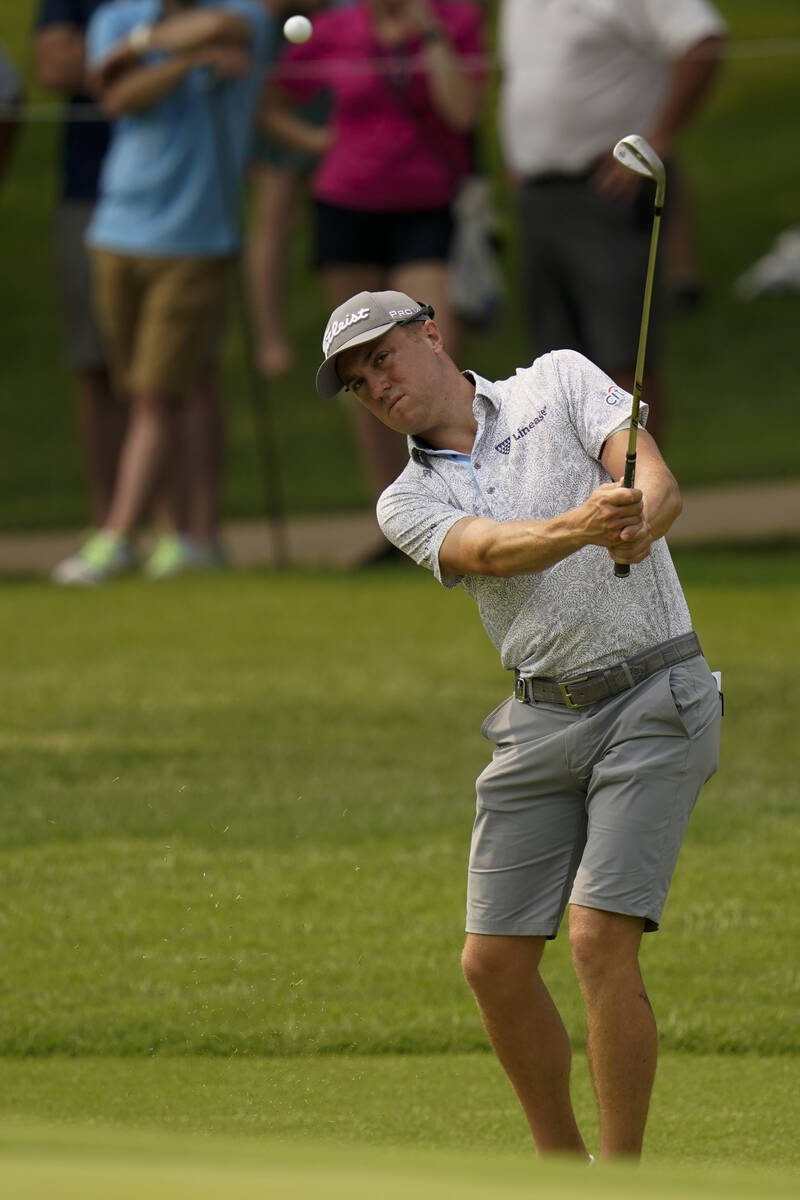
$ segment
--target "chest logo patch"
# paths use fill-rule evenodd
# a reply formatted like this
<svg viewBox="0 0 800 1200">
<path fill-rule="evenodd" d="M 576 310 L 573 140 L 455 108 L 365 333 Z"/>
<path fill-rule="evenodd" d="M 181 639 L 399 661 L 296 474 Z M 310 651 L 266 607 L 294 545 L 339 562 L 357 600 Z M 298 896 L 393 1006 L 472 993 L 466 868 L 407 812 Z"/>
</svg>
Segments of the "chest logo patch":
<svg viewBox="0 0 800 1200">
<path fill-rule="evenodd" d="M 518 441 L 522 439 L 544 420 L 547 414 L 547 408 L 545 405 L 530 423 L 519 427 L 515 433 L 495 445 L 495 450 L 504 455 L 509 455 L 512 443 L 512 441 Z"/>
</svg>

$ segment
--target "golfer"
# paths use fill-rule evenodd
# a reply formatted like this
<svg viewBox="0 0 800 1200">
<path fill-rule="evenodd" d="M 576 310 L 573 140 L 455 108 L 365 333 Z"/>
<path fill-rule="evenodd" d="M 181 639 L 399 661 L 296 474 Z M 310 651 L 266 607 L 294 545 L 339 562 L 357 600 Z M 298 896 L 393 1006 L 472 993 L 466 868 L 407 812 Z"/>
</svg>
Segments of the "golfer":
<svg viewBox="0 0 800 1200">
<path fill-rule="evenodd" d="M 555 937 L 568 903 L 571 950 L 587 1013 L 589 1059 L 600 1116 L 600 1153 L 603 1157 L 640 1155 L 656 1062 L 658 1032 L 638 963 L 642 933 L 657 929 L 685 829 L 700 788 L 717 768 L 721 701 L 696 635 L 664 537 L 682 507 L 678 487 L 650 435 L 640 430 L 636 487 L 621 487 L 632 398 L 577 351 L 552 351 L 506 380 L 492 382 L 458 368 L 448 356 L 430 308 L 399 292 L 359 293 L 332 313 L 325 334 L 316 388 L 327 398 L 344 386 L 388 427 L 409 436 L 410 463 L 378 501 L 378 518 L 386 537 L 449 588 L 459 585 L 472 595 L 504 668 L 516 673 L 514 693 L 487 717 L 481 731 L 494 745 L 493 759 L 477 780 L 477 811 L 470 852 L 464 968 L 493 1046 L 520 1099 L 539 1154 L 564 1153 L 590 1158 L 573 1113 L 569 1092 L 570 1046 L 567 1032 L 538 971 L 546 942 Z M 614 576 L 613 562 L 633 564 L 627 579 Z"/>
</svg>

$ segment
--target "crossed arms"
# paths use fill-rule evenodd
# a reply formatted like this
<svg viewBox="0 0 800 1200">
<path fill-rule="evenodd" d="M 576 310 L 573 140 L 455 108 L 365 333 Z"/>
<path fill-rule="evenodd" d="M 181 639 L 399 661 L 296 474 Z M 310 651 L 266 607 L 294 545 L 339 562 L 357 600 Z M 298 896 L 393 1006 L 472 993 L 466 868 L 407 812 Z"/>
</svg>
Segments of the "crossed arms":
<svg viewBox="0 0 800 1200">
<path fill-rule="evenodd" d="M 141 51 L 134 47 L 129 36 L 120 40 L 88 74 L 89 89 L 99 96 L 104 112 L 112 118 L 149 108 L 175 87 L 191 69 L 197 66 L 209 66 L 219 78 L 238 78 L 249 72 L 252 31 L 246 19 L 234 11 L 210 8 L 175 13 L 149 28 L 146 51 L 159 51 L 167 55 L 152 61 L 142 61 Z"/>
<path fill-rule="evenodd" d="M 498 522 L 484 517 L 466 517 L 456 523 L 445 536 L 438 554 L 443 574 L 481 574 L 502 577 L 540 572 L 587 545 L 605 546 L 614 562 L 638 563 L 649 555 L 652 542 L 665 534 L 683 508 L 678 486 L 651 436 L 643 430 L 638 431 L 636 486 L 629 490 L 611 481 L 595 489 L 583 504 L 549 520 Z M 622 479 L 629 432 L 623 429 L 608 437 L 599 459 L 612 479 Z"/>
</svg>

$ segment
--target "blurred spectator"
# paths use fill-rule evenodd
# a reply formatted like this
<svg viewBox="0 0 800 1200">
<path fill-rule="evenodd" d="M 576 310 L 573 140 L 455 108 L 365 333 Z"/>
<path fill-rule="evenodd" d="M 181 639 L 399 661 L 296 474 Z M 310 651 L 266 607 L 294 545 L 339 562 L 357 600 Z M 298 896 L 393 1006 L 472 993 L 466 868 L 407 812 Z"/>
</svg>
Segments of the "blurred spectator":
<svg viewBox="0 0 800 1200">
<path fill-rule="evenodd" d="M 448 298 L 448 256 L 452 234 L 451 204 L 471 164 L 471 135 L 482 106 L 483 15 L 479 6 L 468 0 L 361 0 L 347 7 L 327 10 L 315 18 L 313 35 L 307 43 L 286 49 L 265 109 L 266 128 L 275 136 L 322 157 L 312 185 L 316 212 L 316 264 L 321 270 L 332 307 L 360 291 L 399 290 L 432 305 L 449 351 L 456 351 L 457 329 Z M 354 414 L 364 460 L 376 497 L 400 473 L 408 459 L 405 439 L 380 424 L 360 405 Z M 325 87 L 330 90 L 332 107 L 330 126 L 324 129 L 301 119 L 289 104 L 308 99 Z"/>
<path fill-rule="evenodd" d="M 103 342 L 93 313 L 88 257 L 83 238 L 97 198 L 101 164 L 108 148 L 109 127 L 89 96 L 86 85 L 85 29 L 102 0 L 40 0 L 35 23 L 34 53 L 36 77 L 41 86 L 66 98 L 60 160 L 60 176 L 53 231 L 56 280 L 61 301 L 67 358 L 77 378 L 79 424 L 88 479 L 93 525 L 101 528 L 109 511 L 126 417 L 124 402 L 113 393 Z"/>
<path fill-rule="evenodd" d="M 11 149 L 17 133 L 19 121 L 18 110 L 22 98 L 19 76 L 11 61 L 0 47 L 0 183 L 1 185 L 10 159 Z"/>
<path fill-rule="evenodd" d="M 174 535 L 161 540 L 144 569 L 153 577 L 223 565 L 218 538 L 218 500 L 222 445 L 222 416 L 217 377 L 218 354 L 229 287 L 229 267 L 237 248 L 239 193 L 250 144 L 253 111 L 260 88 L 269 17 L 258 0 L 181 3 L 176 0 L 120 0 L 101 6 L 90 22 L 87 41 L 91 77 L 107 114 L 116 121 L 101 181 L 101 197 L 86 236 L 91 250 L 96 307 L 101 316 L 115 376 L 130 396 L 131 412 L 109 515 L 101 530 L 54 570 L 54 579 L 66 584 L 96 584 L 136 565 L 133 535 L 159 485 L 173 497 Z"/>
<path fill-rule="evenodd" d="M 611 152 L 618 139 L 633 132 L 643 135 L 668 164 L 677 135 L 696 114 L 719 65 L 723 46 L 724 22 L 708 0 L 603 0 L 578 0 L 568 5 L 539 0 L 503 0 L 500 13 L 501 129 L 506 162 L 519 185 L 522 269 L 532 341 L 539 353 L 561 347 L 583 352 L 625 388 L 632 391 L 652 218 L 652 185 L 616 163 Z M 649 431 L 657 433 L 661 412 L 655 375 L 658 303 L 651 319 L 645 391 L 650 407 Z"/>
<path fill-rule="evenodd" d="M 764 295 L 779 295 L 800 292 L 800 225 L 783 230 L 778 234 L 769 250 L 739 276 L 734 284 L 734 293 L 739 299 L 748 301 Z"/>
<path fill-rule="evenodd" d="M 669 219 L 665 222 L 663 255 L 664 271 L 669 291 L 669 307 L 674 312 L 683 312 L 694 308 L 703 301 L 704 287 L 699 272 L 696 254 L 692 199 L 685 173 L 673 157 L 670 174 L 670 190 Z"/>
<path fill-rule="evenodd" d="M 316 166 L 318 156 L 268 137 L 264 131 L 257 130 L 251 167 L 252 201 L 246 248 L 246 263 L 254 334 L 256 365 L 265 376 L 279 376 L 291 368 L 294 356 L 286 323 L 287 301 L 287 257 L 291 235 L 303 196 L 304 185 Z M 321 127 L 327 122 L 329 111 L 328 95 L 322 92 L 297 106 L 298 116 Z M 263 0 L 270 9 L 312 16 L 327 0 L 306 0 L 303 4 L 289 0 Z M 285 44 L 280 22 L 272 24 L 270 60 L 276 57 Z M 348 3 L 352 0 L 332 0 L 333 3 Z"/>
</svg>

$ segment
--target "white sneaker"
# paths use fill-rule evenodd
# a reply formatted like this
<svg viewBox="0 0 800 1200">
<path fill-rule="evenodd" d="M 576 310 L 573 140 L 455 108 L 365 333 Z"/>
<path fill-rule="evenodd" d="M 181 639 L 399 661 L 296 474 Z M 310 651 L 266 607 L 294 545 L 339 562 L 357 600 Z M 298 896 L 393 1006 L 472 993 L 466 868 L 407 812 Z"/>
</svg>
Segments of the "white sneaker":
<svg viewBox="0 0 800 1200">
<path fill-rule="evenodd" d="M 223 551 L 217 542 L 199 540 L 185 535 L 165 535 L 159 539 L 150 557 L 144 565 L 144 572 L 151 580 L 163 580 L 185 572 L 223 569 L 228 565 Z"/>
<path fill-rule="evenodd" d="M 89 538 L 78 551 L 55 566 L 51 573 L 52 580 L 60 585 L 73 586 L 95 586 L 106 582 L 114 576 L 133 570 L 138 564 L 133 546 L 126 538 L 111 532 L 100 530 Z"/>
<path fill-rule="evenodd" d="M 751 300 L 761 295 L 780 294 L 800 291 L 800 226 L 788 228 L 778 235 L 769 251 L 739 276 L 734 285 L 734 292 L 740 300 Z"/>
</svg>

